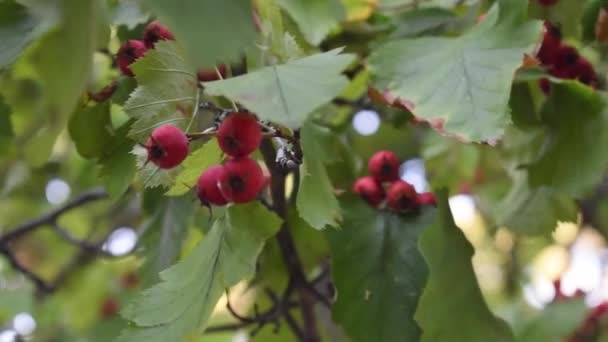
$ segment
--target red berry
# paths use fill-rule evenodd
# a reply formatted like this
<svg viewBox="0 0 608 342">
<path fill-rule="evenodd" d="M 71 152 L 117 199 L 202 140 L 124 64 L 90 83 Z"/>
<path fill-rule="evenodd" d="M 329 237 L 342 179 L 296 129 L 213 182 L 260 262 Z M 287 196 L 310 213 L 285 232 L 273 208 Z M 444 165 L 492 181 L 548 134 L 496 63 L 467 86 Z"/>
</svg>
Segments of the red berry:
<svg viewBox="0 0 608 342">
<path fill-rule="evenodd" d="M 546 7 L 555 5 L 558 1 L 559 0 L 538 0 L 539 4 Z"/>
<path fill-rule="evenodd" d="M 257 120 L 253 115 L 246 113 L 232 113 L 223 121 L 218 130 L 217 137 L 220 148 L 227 154 L 233 157 L 242 157 L 248 155 L 258 148 L 262 139 L 262 133 L 261 128 Z"/>
<path fill-rule="evenodd" d="M 148 160 L 155 164 L 160 168 L 165 169 L 170 169 L 180 164 L 186 157 L 188 153 L 188 139 L 184 133 L 177 127 L 170 125 L 165 125 L 155 128 L 145 146 L 148 151 Z"/>
<path fill-rule="evenodd" d="M 588 319 L 598 319 L 605 315 L 608 311 L 608 302 L 602 302 L 602 303 L 593 308 L 591 312 L 588 317 L 590 318 Z"/>
<path fill-rule="evenodd" d="M 107 298 L 103 303 L 100 311 L 102 318 L 107 319 L 109 319 L 113 317 L 118 313 L 119 309 L 119 304 L 117 300 L 113 298 Z"/>
<path fill-rule="evenodd" d="M 222 194 L 219 188 L 219 178 L 223 171 L 223 167 L 219 165 L 208 167 L 199 177 L 196 187 L 196 192 L 198 197 L 202 204 L 207 205 L 211 205 L 222 206 L 228 203 Z"/>
<path fill-rule="evenodd" d="M 148 24 L 144 30 L 143 36 L 143 40 L 147 48 L 153 48 L 156 42 L 160 40 L 173 40 L 175 39 L 173 35 L 168 28 L 164 25 L 157 21 L 153 21 Z"/>
<path fill-rule="evenodd" d="M 354 182 L 353 191 L 359 195 L 369 204 L 374 207 L 376 207 L 383 201 L 385 197 L 385 193 L 383 188 L 374 178 L 369 176 L 359 178 L 355 183 Z"/>
<path fill-rule="evenodd" d="M 225 64 L 221 64 L 216 66 L 221 76 L 221 79 L 218 75 L 215 69 L 216 68 L 201 69 L 197 72 L 197 76 L 199 81 L 201 82 L 205 82 L 214 81 L 226 78 L 227 72 L 227 68 Z"/>
<path fill-rule="evenodd" d="M 369 170 L 371 174 L 376 180 L 380 182 L 389 181 L 396 181 L 399 177 L 399 160 L 397 156 L 391 151 L 383 150 L 375 153 L 370 159 L 368 165 Z"/>
<path fill-rule="evenodd" d="M 118 51 L 117 56 L 117 63 L 122 73 L 127 76 L 134 76 L 133 72 L 131 71 L 130 66 L 134 61 L 144 55 L 146 51 L 146 47 L 142 41 L 138 40 L 129 40 L 122 45 Z"/>
<path fill-rule="evenodd" d="M 560 31 L 549 23 L 545 21 L 544 27 L 544 31 L 543 40 L 540 48 L 537 54 L 537 56 L 541 62 L 545 65 L 553 65 L 555 57 L 555 53 L 560 46 L 561 42 L 561 35 Z"/>
<path fill-rule="evenodd" d="M 391 184 L 387 191 L 387 204 L 390 208 L 401 211 L 402 210 L 408 210 L 416 208 L 419 206 L 418 202 L 417 193 L 412 185 L 402 180 L 397 180 Z"/>
<path fill-rule="evenodd" d="M 548 95 L 550 92 L 551 87 L 551 83 L 549 79 L 547 78 L 540 78 L 538 82 L 540 88 L 545 95 Z"/>
<path fill-rule="evenodd" d="M 555 51 L 554 68 L 558 74 L 566 75 L 570 75 L 570 70 L 575 66 L 579 58 L 578 51 L 574 47 L 566 45 L 562 45 Z"/>
<path fill-rule="evenodd" d="M 418 194 L 417 197 L 417 201 L 419 205 L 424 205 L 437 206 L 435 195 L 431 192 L 423 192 L 425 193 Z"/>
<path fill-rule="evenodd" d="M 222 172 L 219 177 L 219 185 L 221 192 L 226 200 L 237 203 L 244 203 L 254 200 L 264 185 L 264 176 L 262 170 L 257 162 L 246 156 L 241 158 L 233 159 L 227 161 L 222 168 Z"/>
<path fill-rule="evenodd" d="M 589 85 L 594 85 L 597 80 L 597 76 L 594 69 L 592 65 L 586 58 L 580 57 L 574 67 L 575 76 L 581 83 Z"/>
</svg>

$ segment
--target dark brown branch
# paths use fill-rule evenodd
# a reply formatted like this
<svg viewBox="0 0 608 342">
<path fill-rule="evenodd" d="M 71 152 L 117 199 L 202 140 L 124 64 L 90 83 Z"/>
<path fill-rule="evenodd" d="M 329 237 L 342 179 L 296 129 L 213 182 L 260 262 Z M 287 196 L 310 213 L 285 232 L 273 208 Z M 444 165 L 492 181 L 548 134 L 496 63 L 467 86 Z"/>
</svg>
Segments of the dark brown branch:
<svg viewBox="0 0 608 342">
<path fill-rule="evenodd" d="M 80 248 L 80 253 L 91 254 L 106 254 L 101 249 L 101 243 L 94 244 L 76 239 L 58 225 L 57 219 L 63 214 L 71 210 L 87 204 L 87 203 L 106 198 L 108 195 L 103 189 L 97 188 L 81 194 L 64 205 L 45 214 L 8 231 L 8 232 L 0 236 L 0 254 L 4 255 L 15 270 L 19 272 L 32 281 L 40 294 L 47 294 L 53 292 L 66 276 L 65 273 L 72 269 L 72 267 L 65 267 L 59 274 L 56 280 L 52 283 L 44 280 L 39 276 L 21 264 L 9 246 L 12 241 L 45 226 L 50 226 L 61 236 L 66 240 Z M 78 263 L 83 260 L 82 256 L 77 256 L 76 261 L 71 263 Z"/>
<path fill-rule="evenodd" d="M 61 237 L 68 242 L 72 244 L 89 253 L 102 255 L 108 257 L 114 257 L 114 255 L 103 250 L 102 246 L 106 239 L 94 243 L 87 241 L 78 239 L 70 234 L 67 230 L 63 229 L 60 225 L 55 222 L 54 221 L 51 225 L 54 231 Z"/>
<path fill-rule="evenodd" d="M 10 230 L 3 235 L 0 235 L 0 245 L 5 245 L 10 241 L 20 237 L 37 229 L 40 227 L 53 224 L 62 214 L 73 209 L 94 201 L 106 198 L 108 195 L 102 188 L 97 188 L 92 190 L 82 193 L 68 203 L 41 216 Z"/>
<path fill-rule="evenodd" d="M 300 300 L 300 307 L 304 324 L 303 335 L 299 340 L 309 342 L 318 341 L 320 340 L 316 323 L 316 318 L 314 312 L 314 301 L 309 296 L 308 283 L 287 222 L 287 212 L 285 194 L 285 172 L 275 161 L 275 155 L 276 151 L 270 139 L 265 139 L 261 144 L 260 148 L 266 164 L 271 174 L 271 194 L 273 209 L 280 217 L 284 219 L 282 226 L 276 237 L 278 241 L 281 252 L 286 264 L 290 280 L 290 284 L 283 297 L 288 298 L 292 290 L 298 291 Z M 299 328 L 294 321 L 289 324 L 296 335 Z"/>
<path fill-rule="evenodd" d="M 0 254 L 3 254 L 7 259 L 13 269 L 19 272 L 33 283 L 38 291 L 44 293 L 48 293 L 53 292 L 55 288 L 53 284 L 51 284 L 43 279 L 20 263 L 14 253 L 10 250 L 8 246 L 4 245 L 0 245 Z"/>
</svg>

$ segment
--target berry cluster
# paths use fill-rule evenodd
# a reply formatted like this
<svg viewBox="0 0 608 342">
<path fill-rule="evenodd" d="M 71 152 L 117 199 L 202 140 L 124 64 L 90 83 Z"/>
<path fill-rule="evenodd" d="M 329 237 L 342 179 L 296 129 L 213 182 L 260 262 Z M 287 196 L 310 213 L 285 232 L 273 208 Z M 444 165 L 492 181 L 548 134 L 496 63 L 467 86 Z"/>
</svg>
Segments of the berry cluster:
<svg viewBox="0 0 608 342">
<path fill-rule="evenodd" d="M 196 193 L 202 204 L 207 206 L 212 205 L 221 206 L 230 202 L 243 203 L 253 200 L 264 186 L 265 180 L 262 169 L 257 162 L 248 156 L 260 146 L 262 138 L 261 128 L 256 118 L 252 114 L 236 112 L 225 118 L 219 127 L 216 136 L 220 147 L 230 158 L 221 165 L 216 165 L 207 169 L 200 175 L 196 187 Z"/>
<path fill-rule="evenodd" d="M 122 45 L 118 51 L 117 56 L 117 63 L 122 73 L 127 76 L 134 76 L 130 66 L 135 60 L 143 56 L 148 49 L 152 49 L 157 41 L 162 40 L 174 40 L 174 37 L 167 27 L 156 21 L 152 21 L 145 27 L 143 35 L 143 40 L 129 40 Z"/>
<path fill-rule="evenodd" d="M 117 63 L 122 73 L 127 76 L 133 77 L 134 75 L 129 66 L 137 59 L 143 56 L 148 49 L 153 49 L 156 42 L 163 40 L 175 40 L 174 36 L 166 26 L 157 21 L 152 21 L 145 27 L 142 40 L 130 40 L 124 43 L 120 48 L 117 54 Z M 215 68 L 200 69 L 197 73 L 198 80 L 202 82 L 214 81 L 225 78 L 227 73 L 227 68 L 225 64 L 221 64 Z"/>
<path fill-rule="evenodd" d="M 429 192 L 418 194 L 412 185 L 405 181 L 399 179 L 399 167 L 400 163 L 398 158 L 393 152 L 384 150 L 375 153 L 368 162 L 368 166 L 371 176 L 365 176 L 358 179 L 353 186 L 353 191 L 362 197 L 367 203 L 373 207 L 378 207 L 386 198 L 386 204 L 388 208 L 400 212 L 417 210 L 421 205 L 436 205 L 434 194 Z"/>
<path fill-rule="evenodd" d="M 255 116 L 242 112 L 236 112 L 230 114 L 223 120 L 216 133 L 218 143 L 223 152 L 230 157 L 223 165 L 216 165 L 207 169 L 200 175 L 196 187 L 196 193 L 202 204 L 221 206 L 230 202 L 243 203 L 253 200 L 264 186 L 265 178 L 262 170 L 258 163 L 248 156 L 260 146 L 262 138 L 262 130 Z M 189 146 L 189 140 L 185 133 L 177 127 L 170 125 L 163 125 L 153 130 L 152 134 L 144 146 L 148 155 L 147 160 L 162 169 L 170 169 L 180 164 L 187 157 Z"/>
<path fill-rule="evenodd" d="M 542 64 L 552 76 L 565 79 L 575 79 L 584 84 L 594 87 L 597 83 L 597 75 L 591 63 L 585 58 L 579 55 L 577 49 L 569 45 L 562 43 L 559 29 L 546 22 L 544 28 L 544 34 L 541 46 L 537 53 L 538 58 Z M 538 82 L 541 88 L 546 95 L 550 90 L 550 83 L 548 79 L 544 78 Z"/>
</svg>

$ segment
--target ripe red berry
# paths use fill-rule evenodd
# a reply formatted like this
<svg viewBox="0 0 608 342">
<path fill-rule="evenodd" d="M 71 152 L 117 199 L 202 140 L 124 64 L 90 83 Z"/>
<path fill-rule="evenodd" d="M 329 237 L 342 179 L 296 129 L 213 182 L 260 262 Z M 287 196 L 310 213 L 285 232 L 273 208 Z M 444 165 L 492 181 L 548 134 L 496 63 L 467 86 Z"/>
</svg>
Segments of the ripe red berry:
<svg viewBox="0 0 608 342">
<path fill-rule="evenodd" d="M 575 76 L 581 83 L 589 85 L 594 85 L 597 80 L 597 76 L 594 69 L 592 64 L 586 59 L 581 56 L 577 61 L 574 67 L 574 72 Z"/>
<path fill-rule="evenodd" d="M 371 206 L 376 207 L 383 201 L 385 197 L 385 193 L 383 188 L 372 176 L 360 177 L 354 184 L 353 187 L 353 192 L 359 195 Z"/>
<path fill-rule="evenodd" d="M 122 73 L 127 76 L 134 76 L 130 66 L 134 61 L 144 55 L 146 51 L 146 47 L 142 41 L 138 40 L 129 40 L 122 45 L 118 51 L 117 56 L 117 63 Z"/>
<path fill-rule="evenodd" d="M 542 78 L 538 80 L 538 83 L 540 88 L 545 95 L 548 95 L 550 92 L 551 87 L 551 83 L 549 79 L 547 78 Z"/>
<path fill-rule="evenodd" d="M 435 195 L 431 192 L 423 192 L 425 193 L 418 194 L 417 197 L 417 201 L 419 205 L 433 206 L 437 206 Z"/>
<path fill-rule="evenodd" d="M 223 171 L 223 167 L 219 165 L 208 167 L 200 176 L 196 186 L 196 192 L 199 199 L 203 205 L 211 205 L 222 206 L 228 203 L 222 194 L 219 188 L 219 178 Z"/>
<path fill-rule="evenodd" d="M 155 164 L 160 168 L 165 169 L 170 169 L 180 164 L 186 157 L 188 153 L 188 139 L 184 133 L 177 127 L 170 125 L 165 125 L 155 128 L 145 145 L 148 152 L 148 160 Z"/>
<path fill-rule="evenodd" d="M 208 82 L 213 81 L 220 80 L 220 78 L 217 73 L 215 69 L 216 68 L 210 68 L 206 69 L 200 69 L 197 73 L 198 80 L 201 82 Z M 221 80 L 222 79 L 226 78 L 227 72 L 227 68 L 225 64 L 221 64 L 216 66 L 221 76 Z"/>
<path fill-rule="evenodd" d="M 118 301 L 114 298 L 109 298 L 105 299 L 103 303 L 100 311 L 102 318 L 107 319 L 109 319 L 113 317 L 118 313 L 119 309 L 119 305 Z"/>
<path fill-rule="evenodd" d="M 558 1 L 559 0 L 538 0 L 539 4 L 546 7 L 555 5 Z"/>
<path fill-rule="evenodd" d="M 173 40 L 175 39 L 173 35 L 168 28 L 164 25 L 157 21 L 153 21 L 148 24 L 144 30 L 143 36 L 143 40 L 147 48 L 153 48 L 156 42 L 160 40 Z"/>
<path fill-rule="evenodd" d="M 387 203 L 388 207 L 399 211 L 404 210 L 409 210 L 417 208 L 419 205 L 417 195 L 414 187 L 410 184 L 402 180 L 397 180 L 391 184 L 387 191 Z"/>
<path fill-rule="evenodd" d="M 555 57 L 555 53 L 560 46 L 561 42 L 561 34 L 558 28 L 555 27 L 549 23 L 545 21 L 544 27 L 544 31 L 543 40 L 540 48 L 537 54 L 537 56 L 541 62 L 545 65 L 553 65 Z"/>
<path fill-rule="evenodd" d="M 258 148 L 262 139 L 262 133 L 261 128 L 257 120 L 253 115 L 246 113 L 231 113 L 221 124 L 217 133 L 217 137 L 220 148 L 227 154 L 233 157 L 242 157 L 248 155 Z"/>
<path fill-rule="evenodd" d="M 369 170 L 371 174 L 376 180 L 380 182 L 389 181 L 396 181 L 399 177 L 399 160 L 397 156 L 391 151 L 383 150 L 375 153 L 370 159 L 368 165 Z"/>
<path fill-rule="evenodd" d="M 562 45 L 555 51 L 554 68 L 559 73 L 566 75 L 569 73 L 570 69 L 575 66 L 579 58 L 578 51 L 574 47 L 566 45 Z"/>
<path fill-rule="evenodd" d="M 222 172 L 219 177 L 219 187 L 225 199 L 232 202 L 239 203 L 244 203 L 254 200 L 262 188 L 264 183 L 264 176 L 262 170 L 257 162 L 246 156 L 241 158 L 231 159 L 226 162 L 222 168 Z"/>
</svg>

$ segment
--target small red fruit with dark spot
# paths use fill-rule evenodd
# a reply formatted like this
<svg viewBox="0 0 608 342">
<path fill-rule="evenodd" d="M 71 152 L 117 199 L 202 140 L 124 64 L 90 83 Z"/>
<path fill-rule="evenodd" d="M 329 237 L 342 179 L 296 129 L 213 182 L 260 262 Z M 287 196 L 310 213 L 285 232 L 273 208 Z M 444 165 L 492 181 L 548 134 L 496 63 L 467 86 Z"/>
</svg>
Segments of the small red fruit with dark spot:
<svg viewBox="0 0 608 342">
<path fill-rule="evenodd" d="M 558 1 L 559 0 L 538 0 L 539 4 L 546 7 L 555 5 Z"/>
<path fill-rule="evenodd" d="M 162 169 L 170 169 L 180 164 L 186 157 L 188 153 L 188 137 L 178 128 L 171 125 L 165 125 L 155 128 L 145 146 L 148 152 L 148 161 L 152 162 Z"/>
<path fill-rule="evenodd" d="M 262 133 L 261 128 L 256 118 L 252 114 L 236 112 L 231 114 L 223 121 L 218 130 L 217 137 L 220 148 L 227 154 L 235 158 L 247 156 L 258 148 L 262 139 Z"/>
<path fill-rule="evenodd" d="M 254 200 L 263 187 L 265 179 L 262 170 L 257 162 L 246 156 L 241 158 L 231 159 L 226 162 L 222 168 L 222 172 L 219 177 L 219 188 L 225 199 L 231 202 L 240 203 L 245 203 Z"/>
<path fill-rule="evenodd" d="M 359 178 L 354 184 L 353 187 L 353 192 L 361 196 L 367 203 L 373 207 L 377 207 L 385 198 L 385 193 L 383 188 L 374 178 L 369 176 Z"/>
<path fill-rule="evenodd" d="M 561 44 L 561 34 L 558 28 L 555 27 L 548 22 L 545 22 L 544 27 L 544 31 L 543 40 L 540 48 L 537 54 L 537 56 L 541 62 L 545 65 L 553 65 L 555 57 L 555 53 Z"/>
<path fill-rule="evenodd" d="M 113 298 L 107 298 L 103 303 L 100 312 L 103 319 L 109 319 L 114 317 L 118 312 L 120 308 L 119 304 L 117 300 Z"/>
<path fill-rule="evenodd" d="M 117 56 L 117 63 L 122 73 L 127 76 L 134 76 L 130 66 L 134 61 L 144 55 L 147 49 L 143 42 L 139 40 L 129 40 L 122 45 L 118 51 Z"/>
<path fill-rule="evenodd" d="M 579 58 L 578 51 L 574 47 L 566 45 L 561 45 L 555 52 L 554 68 L 558 70 L 566 70 L 571 68 L 576 65 Z"/>
<path fill-rule="evenodd" d="M 416 191 L 412 185 L 402 180 L 397 180 L 391 184 L 387 191 L 387 204 L 389 208 L 400 211 L 409 210 L 417 208 L 419 205 Z"/>
<path fill-rule="evenodd" d="M 197 76 L 199 81 L 202 82 L 207 82 L 214 81 L 226 78 L 227 72 L 227 68 L 225 64 L 221 64 L 217 66 L 217 70 L 218 70 L 221 76 L 221 79 L 218 75 L 215 69 L 216 68 L 201 69 L 197 72 Z"/>
<path fill-rule="evenodd" d="M 173 40 L 175 39 L 173 35 L 168 28 L 164 25 L 157 21 L 153 21 L 148 24 L 144 30 L 143 36 L 143 40 L 147 48 L 153 48 L 156 42 L 160 40 Z"/>
<path fill-rule="evenodd" d="M 369 170 L 372 176 L 379 182 L 396 181 L 399 177 L 399 159 L 392 151 L 383 150 L 375 153 L 370 159 L 368 165 Z"/>
<path fill-rule="evenodd" d="M 418 194 L 417 197 L 417 201 L 419 205 L 430 206 L 437 206 L 436 201 L 435 195 L 431 192 L 423 192 L 425 193 Z"/>
<path fill-rule="evenodd" d="M 197 195 L 202 204 L 207 206 L 211 205 L 222 206 L 228 203 L 222 194 L 219 188 L 219 178 L 223 171 L 223 167 L 219 165 L 208 167 L 200 176 L 197 183 L 196 190 Z"/>
</svg>

